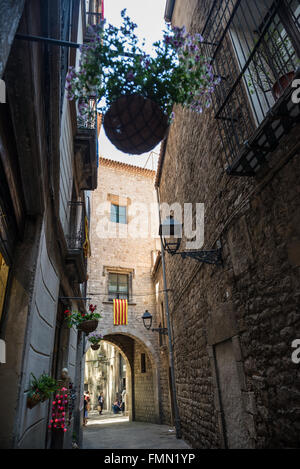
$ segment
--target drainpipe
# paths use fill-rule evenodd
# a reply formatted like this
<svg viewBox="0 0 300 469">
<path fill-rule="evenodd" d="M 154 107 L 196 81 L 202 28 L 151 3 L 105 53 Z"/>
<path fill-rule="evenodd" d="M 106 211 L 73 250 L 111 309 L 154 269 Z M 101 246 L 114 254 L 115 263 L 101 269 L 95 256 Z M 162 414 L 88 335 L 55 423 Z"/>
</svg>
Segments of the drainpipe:
<svg viewBox="0 0 300 469">
<path fill-rule="evenodd" d="M 167 23 L 171 23 L 172 19 L 173 11 L 174 11 L 175 3 L 176 0 L 167 0 L 165 11 L 164 18 Z"/>
<path fill-rule="evenodd" d="M 168 295 L 166 275 L 165 264 L 165 258 L 163 244 L 161 238 L 161 255 L 163 274 L 164 291 L 165 303 L 165 307 L 167 323 L 168 334 L 169 344 L 169 357 L 171 373 L 171 384 L 173 397 L 175 418 L 176 438 L 181 440 L 182 436 L 181 431 L 181 426 L 179 412 L 177 404 L 176 387 L 175 382 L 174 359 L 173 349 L 171 328 L 169 310 Z M 158 206 L 159 218 L 159 222 L 161 225 L 160 200 L 159 191 L 159 187 L 157 185 L 156 189 Z"/>
</svg>

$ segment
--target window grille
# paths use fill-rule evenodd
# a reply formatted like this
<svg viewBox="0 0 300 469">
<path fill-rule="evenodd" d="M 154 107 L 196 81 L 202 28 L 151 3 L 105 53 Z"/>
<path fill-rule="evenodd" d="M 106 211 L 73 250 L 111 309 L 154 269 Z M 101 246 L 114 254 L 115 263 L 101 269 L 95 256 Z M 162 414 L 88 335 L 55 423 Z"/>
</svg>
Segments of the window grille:
<svg viewBox="0 0 300 469">
<path fill-rule="evenodd" d="M 222 78 L 222 82 L 216 89 L 214 101 L 215 116 L 218 121 L 220 134 L 226 159 L 228 174 L 254 176 L 265 163 L 269 161 L 281 138 L 291 130 L 300 120 L 300 104 L 292 101 L 292 96 L 295 90 L 292 86 L 293 79 L 299 77 L 300 37 L 300 6 L 298 0 L 216 0 L 207 5 L 205 25 L 202 34 L 205 38 L 205 51 L 213 66 L 215 74 Z"/>
</svg>

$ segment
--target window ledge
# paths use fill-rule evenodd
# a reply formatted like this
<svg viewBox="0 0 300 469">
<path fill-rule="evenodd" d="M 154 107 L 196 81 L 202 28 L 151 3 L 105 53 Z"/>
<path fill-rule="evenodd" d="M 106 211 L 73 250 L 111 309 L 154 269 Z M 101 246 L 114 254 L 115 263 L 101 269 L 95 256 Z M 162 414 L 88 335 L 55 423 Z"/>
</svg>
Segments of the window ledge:
<svg viewBox="0 0 300 469">
<path fill-rule="evenodd" d="M 102 304 L 111 304 L 112 306 L 113 302 L 114 301 L 102 301 Z M 128 305 L 132 306 L 136 306 L 138 304 L 134 302 L 128 302 Z"/>
</svg>

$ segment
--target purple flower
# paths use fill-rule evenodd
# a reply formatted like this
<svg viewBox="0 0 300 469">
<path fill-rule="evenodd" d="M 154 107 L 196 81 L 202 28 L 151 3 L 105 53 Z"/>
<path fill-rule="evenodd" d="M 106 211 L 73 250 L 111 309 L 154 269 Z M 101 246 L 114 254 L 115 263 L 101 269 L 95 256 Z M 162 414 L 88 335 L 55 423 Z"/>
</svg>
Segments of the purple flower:
<svg viewBox="0 0 300 469">
<path fill-rule="evenodd" d="M 135 77 L 134 73 L 132 70 L 127 73 L 126 77 L 129 81 L 133 81 Z"/>
<path fill-rule="evenodd" d="M 201 43 L 204 42 L 204 39 L 202 35 L 200 34 L 196 34 L 195 37 L 198 41 L 199 42 Z"/>
</svg>

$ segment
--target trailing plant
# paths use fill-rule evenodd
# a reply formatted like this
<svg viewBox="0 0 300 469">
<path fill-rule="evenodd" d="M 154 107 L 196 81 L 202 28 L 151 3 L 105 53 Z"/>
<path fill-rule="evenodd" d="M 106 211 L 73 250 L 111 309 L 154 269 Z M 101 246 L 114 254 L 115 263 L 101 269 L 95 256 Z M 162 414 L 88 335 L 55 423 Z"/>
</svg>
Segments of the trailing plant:
<svg viewBox="0 0 300 469">
<path fill-rule="evenodd" d="M 67 78 L 67 86 L 68 98 L 78 100 L 78 108 L 80 115 L 88 117 L 90 112 L 90 99 L 96 97 L 98 101 L 98 111 L 105 113 L 114 101 L 123 95 L 139 94 L 156 102 L 166 114 L 170 116 L 175 103 L 180 104 L 201 114 L 204 107 L 210 106 L 216 85 L 220 83 L 220 78 L 215 76 L 210 63 L 211 59 L 202 53 L 203 37 L 199 34 L 192 35 L 186 32 L 185 28 L 169 28 L 164 33 L 164 39 L 153 44 L 154 55 L 148 55 L 143 49 L 145 43 L 140 44 L 135 32 L 137 25 L 133 23 L 124 10 L 120 13 L 123 18 L 123 23 L 120 29 L 110 24 L 90 31 L 93 36 L 92 41 L 82 46 L 79 71 L 70 66 Z"/>
<path fill-rule="evenodd" d="M 57 381 L 48 375 L 44 373 L 37 379 L 33 373 L 31 373 L 32 377 L 29 390 L 27 396 L 32 399 L 43 401 L 51 397 L 53 393 L 57 390 L 58 386 Z"/>
<path fill-rule="evenodd" d="M 77 311 L 73 312 L 70 310 L 65 310 L 65 312 L 64 312 L 69 329 L 70 328 L 74 325 L 76 325 L 77 326 L 86 321 L 95 320 L 101 319 L 101 315 L 97 313 L 94 313 L 97 307 L 95 304 L 95 306 L 91 304 L 89 306 L 89 311 L 85 313 L 84 313 Z"/>
<path fill-rule="evenodd" d="M 89 342 L 90 342 L 94 345 L 100 344 L 99 343 L 103 338 L 104 337 L 100 334 L 96 332 L 93 332 L 89 334 L 87 338 Z"/>
</svg>

